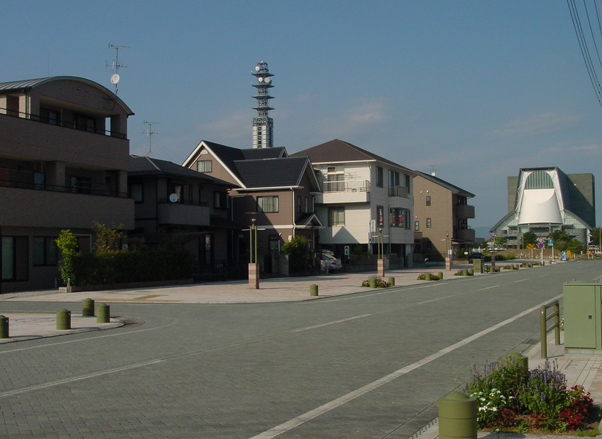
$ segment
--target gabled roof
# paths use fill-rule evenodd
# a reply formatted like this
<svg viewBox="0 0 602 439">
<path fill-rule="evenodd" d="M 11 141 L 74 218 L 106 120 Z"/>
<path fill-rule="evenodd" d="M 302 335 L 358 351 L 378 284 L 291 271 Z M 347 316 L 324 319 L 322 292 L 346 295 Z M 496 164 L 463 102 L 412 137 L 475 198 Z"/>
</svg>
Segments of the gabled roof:
<svg viewBox="0 0 602 439">
<path fill-rule="evenodd" d="M 464 196 L 470 198 L 475 196 L 475 195 L 448 182 L 435 176 L 431 175 L 418 171 L 414 171 L 416 175 L 424 178 L 434 183 L 444 187 L 451 191 L 454 194 Z"/>
<path fill-rule="evenodd" d="M 321 222 L 316 214 L 311 212 L 304 214 L 294 222 L 298 226 L 303 226 L 315 228 L 325 228 Z"/>
<path fill-rule="evenodd" d="M 243 149 L 241 150 L 243 154 L 245 159 L 249 160 L 258 159 L 279 158 L 288 157 L 288 155 L 285 147 L 275 147 L 271 148 L 259 148 Z"/>
<path fill-rule="evenodd" d="M 235 161 L 235 165 L 247 189 L 248 188 L 263 188 L 290 187 L 299 186 L 304 175 L 308 167 L 309 161 L 307 157 L 285 157 L 277 159 L 243 160 Z"/>
<path fill-rule="evenodd" d="M 212 177 L 207 175 L 168 161 L 148 157 L 138 156 L 130 156 L 130 168 L 128 174 L 131 176 L 154 175 L 159 175 L 187 179 L 191 179 L 203 182 L 230 187 L 236 187 L 236 185 Z"/>
<path fill-rule="evenodd" d="M 93 81 L 84 78 L 72 76 L 57 76 L 55 77 L 50 77 L 26 80 L 7 82 L 0 83 L 0 94 L 8 92 L 23 92 L 50 82 L 67 80 L 68 81 L 74 81 L 81 82 L 98 89 L 112 96 L 125 110 L 130 115 L 134 115 L 133 111 L 116 95 L 108 89 L 101 85 Z"/>
<path fill-rule="evenodd" d="M 338 139 L 335 139 L 330 141 L 299 152 L 290 155 L 291 157 L 308 156 L 313 164 L 340 162 L 377 161 L 407 170 L 408 173 L 413 174 L 413 172 L 407 168 L 389 160 L 349 143 Z"/>
</svg>

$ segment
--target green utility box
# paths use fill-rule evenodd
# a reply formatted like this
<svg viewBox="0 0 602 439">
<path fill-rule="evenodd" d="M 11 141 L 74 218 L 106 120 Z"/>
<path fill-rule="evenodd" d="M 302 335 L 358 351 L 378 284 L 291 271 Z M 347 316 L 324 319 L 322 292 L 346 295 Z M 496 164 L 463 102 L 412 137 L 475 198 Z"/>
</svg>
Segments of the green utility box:
<svg viewBox="0 0 602 439">
<path fill-rule="evenodd" d="M 602 350 L 602 284 L 598 283 L 566 283 L 563 287 L 564 329 L 564 338 L 565 350 Z"/>
<path fill-rule="evenodd" d="M 483 273 L 483 262 L 485 262 L 481 259 L 475 259 L 477 258 L 473 259 L 473 267 L 474 273 Z"/>
</svg>

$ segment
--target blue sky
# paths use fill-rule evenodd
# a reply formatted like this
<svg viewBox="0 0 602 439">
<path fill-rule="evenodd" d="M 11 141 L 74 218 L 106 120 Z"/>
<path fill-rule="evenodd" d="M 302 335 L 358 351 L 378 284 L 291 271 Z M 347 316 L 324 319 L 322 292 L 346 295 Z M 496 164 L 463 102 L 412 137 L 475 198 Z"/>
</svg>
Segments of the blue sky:
<svg viewBox="0 0 602 439">
<path fill-rule="evenodd" d="M 144 155 L 150 148 L 143 121 L 153 121 L 152 156 L 181 163 L 202 139 L 242 148 L 251 147 L 251 122 L 255 113 L 251 72 L 258 61 L 267 61 L 273 74 L 274 140 L 291 154 L 338 137 L 412 169 L 429 172 L 475 194 L 476 218 L 469 223 L 474 227 L 492 227 L 507 211 L 506 176 L 517 175 L 520 167 L 557 166 L 567 173 L 595 173 L 599 195 L 602 176 L 596 175 L 600 166 L 602 109 L 590 84 L 566 1 L 443 1 L 282 1 L 3 1 L 0 82 L 60 75 L 82 76 L 112 89 L 109 65 L 116 55 L 107 45 L 130 46 L 119 50 L 120 70 L 119 96 L 137 113 L 128 121 L 132 153 Z M 587 0 L 592 13 L 594 1 Z"/>
</svg>

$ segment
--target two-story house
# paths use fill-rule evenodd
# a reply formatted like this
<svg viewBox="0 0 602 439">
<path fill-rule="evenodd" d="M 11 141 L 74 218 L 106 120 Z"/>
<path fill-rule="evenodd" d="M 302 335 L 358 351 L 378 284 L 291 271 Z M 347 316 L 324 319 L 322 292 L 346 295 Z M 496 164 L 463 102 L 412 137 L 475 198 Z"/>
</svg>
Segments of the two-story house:
<svg viewBox="0 0 602 439">
<path fill-rule="evenodd" d="M 316 211 L 319 218 L 326 226 L 320 233 L 320 245 L 334 251 L 337 256 L 344 257 L 358 245 L 365 250 L 377 255 L 378 235 L 382 235 L 385 253 L 399 255 L 400 266 L 411 266 L 414 240 L 412 228 L 412 179 L 414 172 L 398 164 L 342 140 L 336 139 L 290 155 L 294 157 L 309 157 L 323 185 L 323 193 L 316 198 Z"/>
<path fill-rule="evenodd" d="M 79 239 L 80 250 L 85 251 L 92 248 L 92 222 L 96 221 L 109 226 L 121 224 L 126 230 L 134 227 L 134 203 L 127 194 L 127 172 L 129 165 L 129 141 L 127 137 L 127 118 L 134 114 L 123 101 L 103 86 L 83 78 L 64 76 L 0 83 L 0 198 L 2 205 L 0 212 L 0 237 L 1 293 L 55 287 L 59 277 L 57 263 L 59 255 L 54 241 L 62 229 L 70 229 Z"/>
<path fill-rule="evenodd" d="M 315 248 L 318 230 L 323 226 L 314 211 L 314 199 L 321 193 L 319 184 L 308 157 L 289 157 L 284 147 L 244 149 L 230 147 L 202 140 L 184 162 L 183 166 L 227 182 L 234 186 L 229 192 L 228 200 L 232 204 L 231 209 L 234 221 L 250 226 L 253 219 L 259 228 L 258 237 L 258 250 L 261 269 L 264 273 L 284 275 L 288 274 L 288 264 L 282 253 L 282 246 L 297 236 L 303 236 L 308 242 L 311 248 Z M 248 232 L 243 232 L 243 238 L 248 239 Z M 242 256 L 248 261 L 248 253 Z"/>
<path fill-rule="evenodd" d="M 243 227 L 234 223 L 231 219 L 226 200 L 228 189 L 237 186 L 171 162 L 150 157 L 132 156 L 130 160 L 129 181 L 129 192 L 135 203 L 135 229 L 128 234 L 128 238 L 143 238 L 145 245 L 156 246 L 174 240 L 181 241 L 190 252 L 194 259 L 193 273 L 199 278 L 224 274 L 226 270 L 234 269 L 237 265 L 239 235 Z"/>
<path fill-rule="evenodd" d="M 475 207 L 468 204 L 468 199 L 474 197 L 473 194 L 435 176 L 417 171 L 414 180 L 414 228 L 416 244 L 415 243 L 417 257 L 431 261 L 443 261 L 448 254 L 452 257 L 457 256 L 470 251 L 475 242 L 475 232 L 468 224 L 469 219 L 475 218 Z"/>
</svg>

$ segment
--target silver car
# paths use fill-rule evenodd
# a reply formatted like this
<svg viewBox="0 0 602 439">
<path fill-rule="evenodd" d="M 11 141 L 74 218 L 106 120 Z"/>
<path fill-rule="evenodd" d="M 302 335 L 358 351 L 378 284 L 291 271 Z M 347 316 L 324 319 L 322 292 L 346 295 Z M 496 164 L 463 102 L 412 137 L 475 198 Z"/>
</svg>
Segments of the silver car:
<svg viewBox="0 0 602 439">
<path fill-rule="evenodd" d="M 342 271 L 342 265 L 341 260 L 333 257 L 327 254 L 322 253 L 321 258 L 322 256 L 322 265 L 323 271 L 328 272 Z"/>
</svg>

